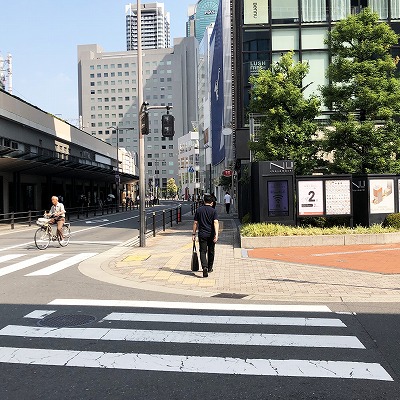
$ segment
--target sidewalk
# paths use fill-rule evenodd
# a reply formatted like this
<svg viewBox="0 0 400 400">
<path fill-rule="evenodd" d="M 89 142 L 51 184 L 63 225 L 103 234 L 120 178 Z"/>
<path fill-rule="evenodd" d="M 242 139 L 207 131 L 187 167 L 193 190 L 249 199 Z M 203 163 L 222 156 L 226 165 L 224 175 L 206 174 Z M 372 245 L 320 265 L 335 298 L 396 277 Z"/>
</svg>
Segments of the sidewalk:
<svg viewBox="0 0 400 400">
<path fill-rule="evenodd" d="M 347 302 L 400 302 L 400 265 L 388 274 L 347 269 L 358 263 L 386 265 L 386 258 L 390 256 L 399 259 L 400 253 L 400 244 L 392 246 L 392 250 L 382 252 L 382 246 L 378 249 L 373 246 L 358 246 L 354 249 L 333 246 L 322 248 L 299 248 L 247 250 L 238 247 L 237 220 L 231 215 L 226 215 L 220 206 L 220 237 L 216 247 L 216 254 L 213 271 L 208 278 L 203 278 L 201 271 L 195 273 L 190 270 L 192 243 L 191 237 L 193 217 L 190 213 L 182 216 L 182 222 L 153 237 L 147 238 L 145 247 L 132 247 L 130 243 L 126 243 L 81 263 L 79 268 L 82 273 L 95 279 L 122 286 L 165 293 L 170 293 L 193 296 L 238 299 L 257 301 Z M 336 261 L 351 252 L 353 258 L 345 266 Z M 314 256 L 324 253 L 333 253 L 333 261 Z M 377 251 L 378 256 L 372 259 L 371 255 Z"/>
</svg>

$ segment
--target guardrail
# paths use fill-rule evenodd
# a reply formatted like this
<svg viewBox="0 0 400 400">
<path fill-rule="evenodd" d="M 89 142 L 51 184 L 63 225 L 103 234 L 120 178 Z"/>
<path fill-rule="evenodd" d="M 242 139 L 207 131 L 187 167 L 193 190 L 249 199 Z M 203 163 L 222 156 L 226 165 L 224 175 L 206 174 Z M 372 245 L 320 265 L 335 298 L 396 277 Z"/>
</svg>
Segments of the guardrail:
<svg viewBox="0 0 400 400">
<path fill-rule="evenodd" d="M 167 225 L 173 226 L 173 220 L 177 223 L 181 222 L 181 206 L 176 206 L 178 207 L 153 212 L 148 214 L 146 219 L 146 231 L 153 232 L 153 236 L 155 236 L 157 231 L 161 230 L 165 231 Z M 31 210 L 24 212 L 13 212 L 2 214 L 0 214 L 0 225 L 10 225 L 10 229 L 15 229 L 15 225 L 25 225 L 30 226 L 36 222 L 36 219 L 43 216 L 46 210 Z M 116 204 L 104 205 L 103 207 L 93 206 L 69 208 L 67 210 L 66 219 L 69 221 L 75 217 L 77 219 L 106 214 L 116 213 Z M 120 210 L 123 211 L 138 209 L 138 206 L 133 203 L 120 206 Z M 146 206 L 150 206 L 149 202 L 147 202 Z"/>
</svg>

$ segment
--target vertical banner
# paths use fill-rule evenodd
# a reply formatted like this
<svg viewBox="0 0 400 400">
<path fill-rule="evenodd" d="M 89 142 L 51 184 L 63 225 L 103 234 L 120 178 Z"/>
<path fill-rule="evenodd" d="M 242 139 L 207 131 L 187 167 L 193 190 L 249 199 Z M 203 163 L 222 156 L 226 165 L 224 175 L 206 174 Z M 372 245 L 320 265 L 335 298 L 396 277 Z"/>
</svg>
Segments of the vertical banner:
<svg viewBox="0 0 400 400">
<path fill-rule="evenodd" d="M 324 215 L 324 208 L 323 185 L 323 180 L 313 180 L 311 181 L 299 181 L 298 184 L 299 212 L 299 216 L 316 215 Z"/>
<path fill-rule="evenodd" d="M 225 152 L 224 145 L 224 139 L 222 134 L 224 109 L 224 92 L 223 69 L 223 45 L 222 6 L 222 0 L 220 2 L 214 28 L 210 38 L 211 72 L 211 132 L 212 154 L 212 165 L 216 165 L 223 161 Z"/>
<path fill-rule="evenodd" d="M 268 215 L 273 217 L 278 216 L 289 216 L 289 201 L 288 180 L 281 180 L 279 181 L 268 181 Z"/>
<path fill-rule="evenodd" d="M 244 24 L 261 24 L 268 23 L 268 0 L 244 0 Z"/>
</svg>

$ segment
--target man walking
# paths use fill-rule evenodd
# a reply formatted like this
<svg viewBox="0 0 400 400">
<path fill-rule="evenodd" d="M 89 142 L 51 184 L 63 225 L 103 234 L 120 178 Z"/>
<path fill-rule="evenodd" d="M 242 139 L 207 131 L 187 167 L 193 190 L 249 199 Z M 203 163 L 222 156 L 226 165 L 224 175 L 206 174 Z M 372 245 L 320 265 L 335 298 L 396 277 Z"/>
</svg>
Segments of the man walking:
<svg viewBox="0 0 400 400">
<path fill-rule="evenodd" d="M 229 193 L 230 192 L 226 192 L 225 196 L 224 197 L 224 201 L 227 215 L 228 214 L 229 214 L 231 202 L 231 197 Z"/>
<path fill-rule="evenodd" d="M 207 277 L 209 272 L 213 272 L 213 267 L 215 252 L 215 244 L 218 240 L 219 224 L 217 212 L 212 206 L 213 198 L 210 194 L 204 194 L 204 205 L 197 209 L 194 218 L 192 239 L 195 241 L 196 235 L 196 231 L 198 230 L 199 243 L 200 259 L 203 271 L 203 277 Z"/>
</svg>

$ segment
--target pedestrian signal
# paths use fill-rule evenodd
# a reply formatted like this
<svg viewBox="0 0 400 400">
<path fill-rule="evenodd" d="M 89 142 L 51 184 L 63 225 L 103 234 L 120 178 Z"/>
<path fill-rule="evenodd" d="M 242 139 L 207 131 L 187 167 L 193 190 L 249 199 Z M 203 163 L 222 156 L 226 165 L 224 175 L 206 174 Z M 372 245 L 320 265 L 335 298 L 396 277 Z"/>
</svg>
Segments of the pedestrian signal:
<svg viewBox="0 0 400 400">
<path fill-rule="evenodd" d="M 173 137 L 175 132 L 174 131 L 174 116 L 169 114 L 164 114 L 166 115 L 162 115 L 162 136 L 167 137 Z"/>
<path fill-rule="evenodd" d="M 148 111 L 146 111 L 141 114 L 140 119 L 141 131 L 142 135 L 148 135 L 149 133 L 149 118 Z"/>
</svg>

